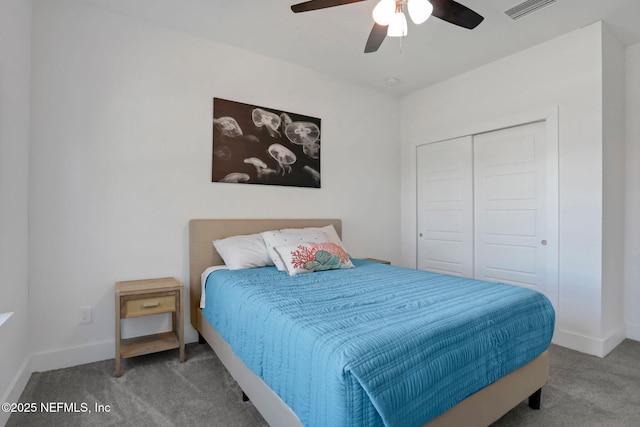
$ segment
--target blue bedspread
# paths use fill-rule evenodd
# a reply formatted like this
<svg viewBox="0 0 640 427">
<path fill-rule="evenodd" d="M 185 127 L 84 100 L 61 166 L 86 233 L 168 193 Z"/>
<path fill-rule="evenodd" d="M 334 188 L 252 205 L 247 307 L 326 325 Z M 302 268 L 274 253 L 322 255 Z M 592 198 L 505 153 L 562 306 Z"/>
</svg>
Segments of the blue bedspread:
<svg viewBox="0 0 640 427">
<path fill-rule="evenodd" d="M 541 294 L 527 289 L 390 266 L 363 260 L 354 260 L 355 268 L 291 276 L 270 267 L 234 271 L 218 270 L 207 279 L 205 316 L 249 368 L 266 382 L 294 411 L 305 426 L 420 426 L 499 378 L 532 360 L 548 348 L 553 332 L 555 315 L 549 300 Z"/>
</svg>

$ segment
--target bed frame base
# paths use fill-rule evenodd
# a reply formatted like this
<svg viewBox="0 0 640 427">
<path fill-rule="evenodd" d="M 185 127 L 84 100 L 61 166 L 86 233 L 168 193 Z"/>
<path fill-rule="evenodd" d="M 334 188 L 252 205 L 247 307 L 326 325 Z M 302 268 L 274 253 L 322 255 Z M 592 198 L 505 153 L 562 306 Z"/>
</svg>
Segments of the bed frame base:
<svg viewBox="0 0 640 427">
<path fill-rule="evenodd" d="M 540 409 L 541 388 L 547 382 L 549 375 L 549 354 L 546 350 L 536 359 L 472 395 L 446 412 L 424 425 L 424 427 L 448 427 L 452 426 L 485 427 L 493 423 L 520 403 L 528 398 L 530 408 Z M 203 336 L 243 391 L 243 401 L 250 400 L 269 425 L 281 427 L 302 427 L 301 422 L 293 411 L 256 375 L 235 355 L 229 345 L 199 312 L 199 328 Z"/>
</svg>

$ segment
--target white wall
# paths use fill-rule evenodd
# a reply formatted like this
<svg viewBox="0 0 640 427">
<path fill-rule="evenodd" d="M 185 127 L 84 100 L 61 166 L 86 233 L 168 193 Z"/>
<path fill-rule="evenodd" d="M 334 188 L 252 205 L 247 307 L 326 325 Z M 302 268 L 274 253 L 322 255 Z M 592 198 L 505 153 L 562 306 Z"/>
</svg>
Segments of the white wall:
<svg viewBox="0 0 640 427">
<path fill-rule="evenodd" d="M 603 91 L 602 111 L 603 123 L 603 224 L 603 253 L 602 300 L 602 326 L 601 337 L 607 337 L 605 352 L 609 351 L 626 337 L 626 330 L 624 317 L 625 269 L 624 253 L 625 249 L 625 168 L 625 50 L 623 45 L 607 27 L 603 25 L 602 42 Z"/>
<path fill-rule="evenodd" d="M 597 23 L 505 58 L 488 65 L 406 96 L 402 100 L 402 209 L 401 213 L 402 263 L 415 267 L 416 208 L 415 203 L 415 154 L 417 145 L 473 133 L 515 123 L 559 108 L 559 206 L 560 238 L 559 269 L 559 311 L 557 319 L 556 340 L 564 345 L 589 353 L 602 355 L 607 352 L 609 336 L 603 336 L 601 296 L 602 272 L 603 183 L 602 108 L 603 87 L 602 74 L 602 23 Z"/>
<path fill-rule="evenodd" d="M 34 370 L 114 357 L 114 281 L 171 275 L 188 284 L 188 220 L 192 218 L 307 217 L 342 217 L 345 245 L 354 256 L 371 256 L 398 261 L 399 195 L 399 101 L 387 95 L 350 84 L 301 67 L 97 9 L 76 0 L 37 0 L 34 4 L 33 28 L 32 131 L 30 229 L 32 340 L 35 346 Z M 214 96 L 322 118 L 322 189 L 211 183 L 212 100 Z M 78 306 L 93 306 L 93 324 L 78 325 Z M 148 324 L 138 324 L 129 333 L 152 327 Z M 196 336 L 189 326 L 189 340 Z"/>
<path fill-rule="evenodd" d="M 625 305 L 627 328 L 627 336 L 636 340 L 640 340 L 640 202 L 640 48 L 640 43 L 626 48 L 626 129 L 627 133 L 626 172 L 627 176 L 626 183 L 626 207 L 625 235 L 626 239 L 625 254 L 625 280 L 626 284 Z"/>
<path fill-rule="evenodd" d="M 30 374 L 26 369 L 29 352 L 28 251 L 28 226 L 27 221 L 28 207 L 29 157 L 29 86 L 30 62 L 31 1 L 19 0 L 3 0 L 0 4 L 0 180 L 0 313 L 14 312 L 13 316 L 0 326 L 0 402 L 16 402 Z M 9 414 L 0 411 L 0 425 L 4 425 Z"/>
</svg>

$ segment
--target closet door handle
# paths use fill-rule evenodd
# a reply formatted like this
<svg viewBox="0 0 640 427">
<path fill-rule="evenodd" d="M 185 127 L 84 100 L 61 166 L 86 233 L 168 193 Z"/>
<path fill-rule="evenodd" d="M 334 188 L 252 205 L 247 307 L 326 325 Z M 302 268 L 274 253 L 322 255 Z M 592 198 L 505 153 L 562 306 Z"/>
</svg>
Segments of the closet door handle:
<svg viewBox="0 0 640 427">
<path fill-rule="evenodd" d="M 546 246 L 547 244 L 547 240 L 542 240 L 541 242 L 542 246 Z"/>
</svg>

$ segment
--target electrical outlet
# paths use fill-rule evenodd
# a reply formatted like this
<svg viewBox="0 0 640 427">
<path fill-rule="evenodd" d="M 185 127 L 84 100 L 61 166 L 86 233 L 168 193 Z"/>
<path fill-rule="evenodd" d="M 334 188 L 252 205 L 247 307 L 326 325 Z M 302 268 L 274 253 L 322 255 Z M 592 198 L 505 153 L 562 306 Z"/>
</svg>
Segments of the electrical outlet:
<svg viewBox="0 0 640 427">
<path fill-rule="evenodd" d="M 91 306 L 83 306 L 79 308 L 79 323 L 82 324 L 87 324 L 92 322 L 92 317 Z"/>
</svg>

